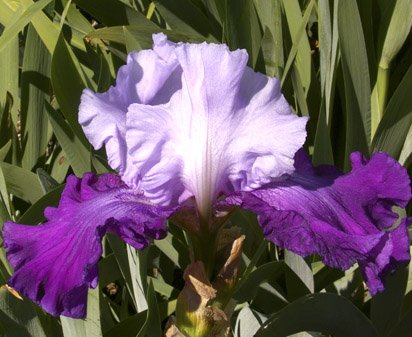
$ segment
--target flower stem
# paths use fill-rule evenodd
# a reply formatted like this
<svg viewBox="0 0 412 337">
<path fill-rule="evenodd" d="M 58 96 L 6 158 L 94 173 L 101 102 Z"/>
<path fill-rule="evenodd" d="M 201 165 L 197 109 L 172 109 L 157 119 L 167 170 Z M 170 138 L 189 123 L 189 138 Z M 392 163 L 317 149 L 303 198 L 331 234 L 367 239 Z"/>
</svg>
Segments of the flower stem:
<svg viewBox="0 0 412 337">
<path fill-rule="evenodd" d="M 217 243 L 217 233 L 213 233 L 208 231 L 201 230 L 199 234 L 191 236 L 193 253 L 195 261 L 201 261 L 204 265 L 207 277 L 210 281 L 213 276 L 215 262 Z"/>
</svg>

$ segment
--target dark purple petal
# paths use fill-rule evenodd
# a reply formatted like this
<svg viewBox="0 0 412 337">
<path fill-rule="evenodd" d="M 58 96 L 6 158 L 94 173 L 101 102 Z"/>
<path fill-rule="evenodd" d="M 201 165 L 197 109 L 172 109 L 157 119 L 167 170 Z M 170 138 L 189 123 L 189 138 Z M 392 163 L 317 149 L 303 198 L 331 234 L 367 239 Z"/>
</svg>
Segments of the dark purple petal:
<svg viewBox="0 0 412 337">
<path fill-rule="evenodd" d="M 43 307 L 47 311 L 54 316 L 63 315 L 78 318 L 85 317 L 88 287 L 96 287 L 98 278 L 97 265 L 102 252 L 101 241 L 105 233 L 110 232 L 118 235 L 129 244 L 138 249 L 146 247 L 152 239 L 160 239 L 166 235 L 165 219 L 172 213 L 171 209 L 155 206 L 145 200 L 139 192 L 128 188 L 115 174 L 106 174 L 98 177 L 88 172 L 81 180 L 71 175 L 67 180 L 58 208 L 45 208 L 46 223 L 35 226 L 28 226 L 6 221 L 3 228 L 4 245 L 7 251 L 7 257 L 15 271 L 8 284 Z"/>
<path fill-rule="evenodd" d="M 351 155 L 352 171 L 344 175 L 332 166 L 321 166 L 314 169 L 304 151 L 299 151 L 295 157 L 296 172 L 283 181 L 267 185 L 261 189 L 250 192 L 242 192 L 228 198 L 228 204 L 236 204 L 255 212 L 262 227 L 266 238 L 276 244 L 304 256 L 316 253 L 321 256 L 325 264 L 342 269 L 346 269 L 358 262 L 371 293 L 375 294 L 384 289 L 383 280 L 388 273 L 409 261 L 409 239 L 407 227 L 412 218 L 402 220 L 399 226 L 394 227 L 398 215 L 391 210 L 393 206 L 405 207 L 411 197 L 410 182 L 406 170 L 393 159 L 383 153 L 375 153 L 368 162 L 359 152 Z"/>
</svg>

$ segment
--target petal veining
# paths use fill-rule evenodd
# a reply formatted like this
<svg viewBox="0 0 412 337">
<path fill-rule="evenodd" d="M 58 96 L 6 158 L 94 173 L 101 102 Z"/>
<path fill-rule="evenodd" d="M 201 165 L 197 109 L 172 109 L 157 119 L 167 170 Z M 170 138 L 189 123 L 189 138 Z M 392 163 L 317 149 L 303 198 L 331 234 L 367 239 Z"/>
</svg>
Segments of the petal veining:
<svg viewBox="0 0 412 337">
<path fill-rule="evenodd" d="M 174 93 L 169 102 L 157 105 L 139 104 L 130 105 L 127 113 L 126 138 L 129 153 L 141 177 L 141 186 L 147 196 L 155 202 L 162 204 L 172 204 L 194 195 L 201 213 L 207 213 L 215 200 L 220 193 L 229 193 L 236 190 L 251 190 L 293 171 L 293 157 L 297 150 L 303 145 L 306 135 L 305 129 L 306 119 L 298 117 L 292 113 L 288 104 L 280 92 L 279 80 L 256 73 L 246 65 L 248 57 L 244 50 L 229 51 L 228 46 L 204 43 L 199 44 L 178 43 L 172 51 L 175 56 L 181 70 L 181 83 L 182 89 Z"/>
<path fill-rule="evenodd" d="M 97 265 L 102 252 L 101 241 L 104 234 L 110 232 L 118 235 L 126 242 L 138 249 L 142 249 L 148 245 L 151 240 L 162 238 L 166 233 L 165 219 L 172 213 L 171 209 L 154 206 L 142 197 L 141 193 L 125 186 L 117 175 L 107 174 L 97 177 L 90 173 L 79 179 L 73 176 L 69 177 L 58 208 L 45 208 L 46 223 L 35 226 L 28 226 L 6 221 L 3 228 L 4 245 L 6 249 L 8 258 L 15 271 L 8 284 L 43 307 L 47 311 L 53 315 L 62 315 L 79 318 L 86 315 L 87 294 L 89 287 L 96 287 L 98 278 Z"/>
<path fill-rule="evenodd" d="M 154 36 L 154 49 L 130 53 L 127 58 L 127 64 L 121 67 L 118 72 L 115 86 L 110 87 L 108 91 L 103 93 L 95 93 L 89 89 L 84 90 L 79 109 L 79 121 L 87 137 L 94 148 L 98 149 L 105 145 L 110 167 L 121 172 L 128 171 L 129 177 L 138 175 L 129 158 L 125 141 L 126 125 L 126 115 L 129 105 L 133 103 L 156 104 L 168 102 L 172 94 L 181 88 L 180 77 L 180 69 L 177 69 L 177 61 L 171 52 L 174 48 L 174 44 L 168 41 L 163 33 Z M 136 179 L 129 181 L 129 185 L 136 182 Z"/>
<path fill-rule="evenodd" d="M 325 264 L 346 270 L 357 261 L 372 295 L 384 289 L 384 279 L 388 273 L 410 261 L 407 225 L 412 222 L 412 218 L 403 219 L 396 228 L 395 224 L 399 216 L 391 210 L 393 206 L 405 207 L 411 197 L 410 183 L 406 170 L 393 159 L 383 153 L 375 153 L 369 161 L 364 159 L 360 153 L 352 153 L 352 171 L 346 174 L 331 166 L 312 167 L 306 154 L 301 151 L 295 157 L 296 170 L 286 181 L 270 184 L 252 192 L 243 192 L 228 198 L 228 203 L 237 204 L 256 213 L 266 238 L 278 245 L 304 256 L 316 253 L 321 256 Z"/>
</svg>

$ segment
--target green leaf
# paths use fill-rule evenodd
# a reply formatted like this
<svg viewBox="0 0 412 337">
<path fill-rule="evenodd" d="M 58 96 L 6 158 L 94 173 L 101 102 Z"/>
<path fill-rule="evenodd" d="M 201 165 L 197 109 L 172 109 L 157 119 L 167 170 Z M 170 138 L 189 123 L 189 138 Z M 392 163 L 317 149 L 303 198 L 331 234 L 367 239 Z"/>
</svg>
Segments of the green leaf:
<svg viewBox="0 0 412 337">
<path fill-rule="evenodd" d="M 390 333 L 387 337 L 408 337 L 411 335 L 412 327 L 412 309 L 410 309 L 402 318 L 401 320 L 396 326 Z"/>
<path fill-rule="evenodd" d="M 145 324 L 146 317 L 147 313 L 143 311 L 142 313 L 136 314 L 125 319 L 106 332 L 104 333 L 104 337 L 136 337 L 137 334 L 136 331 Z"/>
<path fill-rule="evenodd" d="M 67 157 L 68 161 L 74 172 L 78 176 L 82 176 L 84 172 L 91 172 L 90 158 L 90 154 L 89 150 L 73 131 L 70 125 L 64 120 L 62 116 L 49 105 L 46 105 L 49 118 L 53 131 L 55 134 L 58 141 Z"/>
<path fill-rule="evenodd" d="M 101 22 L 107 26 L 128 25 L 146 25 L 155 28 L 156 25 L 145 17 L 144 15 L 118 0 L 99 0 L 98 2 L 86 0 L 74 0 L 73 2 L 79 7 L 89 13 L 100 22 Z"/>
<path fill-rule="evenodd" d="M 87 38 L 94 44 L 94 39 L 101 39 L 126 45 L 125 28 L 130 33 L 143 49 L 147 49 L 152 47 L 152 34 L 155 33 L 164 32 L 170 40 L 178 42 L 180 41 L 187 42 L 202 42 L 206 39 L 197 34 L 193 34 L 189 32 L 183 32 L 175 30 L 171 31 L 145 25 L 131 25 L 129 26 L 115 26 L 98 29 L 88 34 Z M 212 42 L 207 39 L 206 41 Z"/>
<path fill-rule="evenodd" d="M 239 312 L 236 322 L 235 329 L 235 337 L 253 337 L 262 325 L 267 319 L 267 317 L 257 311 L 252 309 L 247 305 Z"/>
<path fill-rule="evenodd" d="M 371 319 L 380 336 L 387 336 L 390 331 L 399 321 L 403 299 L 408 279 L 408 268 L 397 269 L 394 275 L 389 275 L 385 283 L 385 291 L 374 296 L 371 300 Z"/>
<path fill-rule="evenodd" d="M 146 279 L 146 271 L 142 277 L 136 273 L 139 272 L 145 267 L 144 260 L 140 261 L 128 246 L 123 243 L 117 236 L 109 235 L 108 237 L 108 241 L 113 251 L 120 271 L 126 283 L 127 289 L 131 297 L 138 312 L 140 312 L 146 309 L 147 305 L 145 300 L 137 297 L 141 295 L 146 288 L 146 284 L 143 284 Z M 144 262 L 140 266 L 140 262 Z"/>
<path fill-rule="evenodd" d="M 43 194 L 40 184 L 37 178 L 36 174 L 24 169 L 17 166 L 2 162 L 0 165 L 3 171 L 4 176 L 7 184 L 7 188 L 10 193 L 28 202 L 33 203 L 40 199 Z"/>
<path fill-rule="evenodd" d="M 13 140 L 9 139 L 6 144 L 2 147 L 0 149 L 0 162 L 3 161 L 5 161 L 5 159 L 9 153 L 10 149 L 11 149 L 12 141 Z"/>
<path fill-rule="evenodd" d="M 127 28 L 127 26 L 123 26 L 124 37 L 125 41 L 126 50 L 129 54 L 132 51 L 138 51 L 142 50 L 142 46 L 140 44 L 130 32 Z"/>
<path fill-rule="evenodd" d="M 83 90 L 87 86 L 85 77 L 77 59 L 70 47 L 66 42 L 62 34 L 60 34 L 52 59 L 51 72 L 51 80 L 55 95 L 61 110 L 69 123 L 74 133 L 85 146 L 89 146 L 89 144 L 85 137 L 83 132 L 78 122 L 78 111 L 80 102 L 80 98 Z"/>
<path fill-rule="evenodd" d="M 401 82 L 392 96 L 386 108 L 383 118 L 380 123 L 373 140 L 372 147 L 373 152 L 378 151 L 382 151 L 386 152 L 395 158 L 399 158 L 400 153 L 404 144 L 410 127 L 412 123 L 412 95 L 410 95 L 410 90 L 412 87 L 412 65 L 404 76 Z"/>
<path fill-rule="evenodd" d="M 44 169 L 40 168 L 39 167 L 36 171 L 40 183 L 43 191 L 45 192 L 43 193 L 47 193 L 56 188 L 59 186 L 59 183 L 48 174 Z"/>
<path fill-rule="evenodd" d="M 51 206 L 57 207 L 63 190 L 65 185 L 62 185 L 52 190 L 43 196 L 35 203 L 18 219 L 20 223 L 34 225 L 36 225 L 44 221 L 44 217 L 43 213 L 45 208 Z"/>
<path fill-rule="evenodd" d="M 347 168 L 349 164 L 349 154 L 357 150 L 368 153 L 368 146 L 371 135 L 371 104 L 370 99 L 371 93 L 368 60 L 361 21 L 357 4 L 355 0 L 348 0 L 346 1 L 340 1 L 338 7 L 338 22 L 340 49 L 342 56 L 342 66 L 345 90 L 346 108 L 346 138 L 345 167 Z"/>
<path fill-rule="evenodd" d="M 126 247 L 130 273 L 131 275 L 131 283 L 133 291 L 133 298 L 135 303 L 136 309 L 138 313 L 147 310 L 147 302 L 144 295 L 146 291 L 147 287 L 147 265 L 148 249 L 143 251 L 139 251 L 128 245 Z"/>
<path fill-rule="evenodd" d="M 255 335 L 257 337 L 270 337 L 275 336 L 279 337 L 286 336 L 302 331 L 315 331 L 327 334 L 331 334 L 336 337 L 378 337 L 377 332 L 366 317 L 350 302 L 345 298 L 332 294 L 322 293 L 308 295 L 290 304 L 286 307 L 273 315 L 268 319 Z"/>
<path fill-rule="evenodd" d="M 292 44 L 296 47 L 291 50 L 292 58 L 295 61 L 294 64 L 296 68 L 301 82 L 300 87 L 306 94 L 308 92 L 311 82 L 311 49 L 306 34 L 306 27 L 315 1 L 311 1 L 305 10 L 305 13 L 303 17 L 299 2 L 298 0 L 283 0 L 282 3 L 285 12 L 289 30 L 292 40 Z M 294 49 L 296 49 L 296 56 L 294 55 Z"/>
<path fill-rule="evenodd" d="M 302 257 L 293 253 L 289 251 L 285 251 L 285 263 L 287 267 L 285 272 L 286 280 L 286 284 L 288 292 L 288 299 L 296 299 L 306 294 L 314 292 L 314 283 L 313 274 L 311 269 L 306 262 Z"/>
<path fill-rule="evenodd" d="M 11 116 L 15 125 L 17 124 L 18 107 L 20 107 L 19 96 L 20 98 L 19 79 L 19 40 L 17 35 L 10 42 L 0 53 L 0 110 L 1 117 L 0 119 L 2 123 L 1 128 L 1 135 L 0 144 L 4 144 L 12 136 L 6 137 L 7 133 L 5 132 L 9 132 L 12 125 L 10 118 Z M 12 146 L 15 146 L 14 141 Z M 7 116 L 3 115 L 7 113 Z"/>
<path fill-rule="evenodd" d="M 137 337 L 162 337 L 161 324 L 157 302 L 156 297 L 153 286 L 153 285 L 150 281 L 149 284 L 147 294 L 147 300 L 148 304 L 147 317 L 144 325 L 141 329 L 137 335 Z"/>
<path fill-rule="evenodd" d="M 48 119 L 45 110 L 44 101 L 49 99 L 50 85 L 50 58 L 48 52 L 32 25 L 29 25 L 24 52 L 23 64 L 21 78 L 21 100 L 22 104 L 21 109 L 21 126 L 23 149 L 22 167 L 31 170 L 36 164 L 41 156 L 45 155 L 48 142 Z"/>
<path fill-rule="evenodd" d="M 61 320 L 64 337 L 102 337 L 102 333 L 100 323 L 99 296 L 99 289 L 97 288 L 95 289 L 89 289 L 87 303 L 87 314 L 86 319 L 82 320 L 61 316 L 60 319 Z"/>
<path fill-rule="evenodd" d="M 189 263 L 190 259 L 189 259 L 187 246 L 181 242 L 181 241 L 174 237 L 172 233 L 169 230 L 165 239 L 159 240 L 154 241 L 155 246 L 160 249 L 160 251 L 177 266 L 184 270 Z"/>
<path fill-rule="evenodd" d="M 192 1 L 186 0 L 177 0 L 173 1 L 163 0 L 155 0 L 156 8 L 171 28 L 184 32 L 189 32 L 192 34 L 199 34 L 205 37 L 207 37 L 217 42 L 221 40 L 221 37 L 219 33 L 219 27 L 215 25 L 205 16 L 199 8 L 194 5 Z"/>
<path fill-rule="evenodd" d="M 273 261 L 262 265 L 257 268 L 252 272 L 243 281 L 243 278 L 236 288 L 233 297 L 240 303 L 245 301 L 249 301 L 253 298 L 257 291 L 260 284 L 270 281 L 275 281 L 284 270 L 284 263 L 282 262 Z M 283 298 L 279 298 L 282 302 L 287 303 L 287 300 Z"/>
<path fill-rule="evenodd" d="M 249 60 L 248 64 L 254 69 L 257 64 L 262 37 L 259 22 L 253 1 L 254 0 L 226 0 L 226 17 L 224 30 L 226 37 L 226 41 L 232 51 L 239 48 L 245 48 L 249 55 Z"/>
<path fill-rule="evenodd" d="M 61 329 L 58 324 L 56 318 L 45 317 L 42 320 L 43 313 L 39 313 L 35 308 L 35 306 L 30 300 L 19 300 L 4 288 L 0 288 L 0 323 L 3 330 L 2 336 L 9 337 L 61 337 L 62 335 Z"/>
<path fill-rule="evenodd" d="M 60 148 L 59 148 L 54 151 L 52 161 L 50 165 L 51 165 L 51 170 L 50 174 L 57 182 L 62 183 L 64 180 L 67 174 L 70 165 L 69 164 L 69 160 L 62 149 Z"/>
<path fill-rule="evenodd" d="M 377 43 L 378 43 L 377 50 L 379 65 L 384 68 L 388 68 L 391 62 L 403 45 L 410 32 L 412 24 L 412 2 L 409 0 L 399 0 L 388 3 L 385 9 L 380 20 Z"/>
<path fill-rule="evenodd" d="M 14 20 L 8 25 L 3 33 L 0 38 L 0 51 L 2 51 L 9 42 L 29 23 L 37 12 L 39 12 L 53 0 L 40 0 L 34 3 L 33 3 L 24 10 L 20 15 L 16 16 Z"/>
</svg>

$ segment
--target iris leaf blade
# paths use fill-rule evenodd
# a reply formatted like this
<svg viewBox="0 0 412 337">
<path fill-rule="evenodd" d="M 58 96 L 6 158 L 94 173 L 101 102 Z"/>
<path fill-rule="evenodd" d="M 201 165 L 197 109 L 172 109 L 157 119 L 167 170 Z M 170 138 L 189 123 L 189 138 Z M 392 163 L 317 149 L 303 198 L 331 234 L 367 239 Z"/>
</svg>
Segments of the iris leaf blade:
<svg viewBox="0 0 412 337">
<path fill-rule="evenodd" d="M 368 337 L 378 337 L 377 333 L 369 320 L 356 307 L 343 297 L 332 294 L 322 293 L 318 293 L 305 296 L 287 306 L 270 317 L 254 336 L 260 337 L 285 336 L 303 331 L 316 331 L 331 334 L 337 337 L 355 337 L 359 336 Z"/>
</svg>

